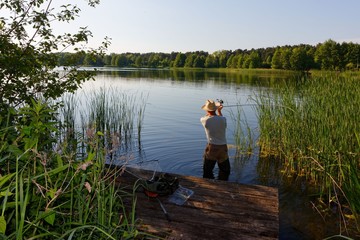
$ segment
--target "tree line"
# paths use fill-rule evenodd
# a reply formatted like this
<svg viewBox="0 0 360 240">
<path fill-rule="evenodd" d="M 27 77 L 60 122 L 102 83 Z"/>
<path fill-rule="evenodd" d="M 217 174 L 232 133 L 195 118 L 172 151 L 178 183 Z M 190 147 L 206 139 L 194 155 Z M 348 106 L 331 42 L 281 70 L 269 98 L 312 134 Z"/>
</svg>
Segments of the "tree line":
<svg viewBox="0 0 360 240">
<path fill-rule="evenodd" d="M 360 44 L 349 42 L 338 43 L 330 39 L 322 43 L 320 43 L 315 46 L 304 44 L 289 46 L 290 45 L 274 47 L 245 50 L 238 49 L 234 51 L 228 50 L 223 50 L 210 53 L 203 51 L 188 52 L 184 53 L 180 52 L 162 53 L 123 53 L 119 54 L 113 53 L 102 56 L 96 56 L 88 54 L 84 52 L 72 53 L 58 53 L 58 64 L 61 66 L 66 66 L 75 59 L 77 64 L 83 66 L 93 66 L 100 67 L 104 66 L 146 68 L 220 68 L 243 69 L 253 69 L 257 68 L 305 71 L 312 69 L 340 71 L 347 70 L 359 70 Z"/>
</svg>

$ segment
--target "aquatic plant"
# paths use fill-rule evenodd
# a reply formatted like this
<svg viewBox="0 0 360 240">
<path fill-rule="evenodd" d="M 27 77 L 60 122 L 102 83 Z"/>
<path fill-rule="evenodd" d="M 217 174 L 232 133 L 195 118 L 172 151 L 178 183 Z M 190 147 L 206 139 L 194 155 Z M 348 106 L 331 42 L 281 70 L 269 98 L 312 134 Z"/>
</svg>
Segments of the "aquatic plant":
<svg viewBox="0 0 360 240">
<path fill-rule="evenodd" d="M 67 139 L 68 144 L 74 143 L 78 155 L 83 156 L 83 153 L 87 146 L 84 142 L 86 139 L 89 131 L 100 132 L 104 135 L 102 143 L 106 150 L 106 154 L 109 160 L 118 161 L 122 155 L 127 155 L 131 152 L 135 152 L 141 148 L 141 133 L 147 97 L 141 93 L 126 93 L 120 89 L 109 87 L 107 88 L 103 87 L 97 90 L 85 92 L 81 91 L 74 95 L 70 94 L 63 97 L 64 106 L 59 117 L 62 121 L 62 135 L 61 139 Z M 136 130 L 136 136 L 134 130 Z"/>
<path fill-rule="evenodd" d="M 230 111 L 230 116 L 231 118 L 234 122 L 234 133 L 233 131 L 235 145 L 237 146 L 236 151 L 236 156 L 241 156 L 244 154 L 252 154 L 255 146 L 254 143 L 254 131 L 249 125 L 243 108 L 241 104 L 239 104 L 236 108 L 232 108 Z"/>
<path fill-rule="evenodd" d="M 348 218 L 357 218 L 360 208 L 360 203 L 358 199 L 360 186 L 359 176 L 360 172 L 359 160 L 360 156 L 360 145 L 358 139 L 360 131 L 359 119 L 360 99 L 360 79 L 356 77 L 343 76 L 339 74 L 326 74 L 317 77 L 296 79 L 297 84 L 275 89 L 273 92 L 263 92 L 256 97 L 257 109 L 260 131 L 259 144 L 262 156 L 272 156 L 281 160 L 283 174 L 290 176 L 302 177 L 308 184 L 317 188 L 319 199 L 326 200 L 330 206 L 336 204 L 341 212 L 341 222 L 346 223 Z"/>
</svg>

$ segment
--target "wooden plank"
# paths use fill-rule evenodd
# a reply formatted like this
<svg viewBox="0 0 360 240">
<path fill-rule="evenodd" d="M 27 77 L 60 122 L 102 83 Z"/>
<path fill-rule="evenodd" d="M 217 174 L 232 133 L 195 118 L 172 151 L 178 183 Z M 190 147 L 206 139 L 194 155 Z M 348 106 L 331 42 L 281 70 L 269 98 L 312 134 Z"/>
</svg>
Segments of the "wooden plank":
<svg viewBox="0 0 360 240">
<path fill-rule="evenodd" d="M 179 178 L 181 186 L 188 188 L 194 191 L 194 195 L 182 206 L 176 205 L 167 201 L 168 197 L 158 197 L 169 214 L 171 221 L 167 220 L 157 199 L 148 197 L 141 191 L 137 191 L 136 214 L 140 224 L 140 229 L 154 235 L 168 239 L 267 239 L 277 239 L 279 227 L 278 208 L 278 193 L 277 189 L 264 186 L 254 185 L 247 185 L 222 181 L 212 180 L 188 176 L 175 175 Z M 133 187 L 139 176 L 151 178 L 153 172 L 131 169 L 127 169 L 126 173 L 119 175 L 116 180 L 119 186 L 132 192 Z M 127 202 L 131 205 L 131 199 Z M 137 174 L 130 173 L 132 170 Z"/>
<path fill-rule="evenodd" d="M 247 212 L 245 212 L 233 216 L 231 209 L 227 208 L 227 212 L 217 212 L 209 210 L 205 210 L 198 208 L 199 210 L 175 206 L 163 203 L 170 216 L 171 220 L 170 224 L 179 223 L 185 225 L 178 229 L 184 231 L 185 226 L 197 226 L 197 230 L 205 231 L 211 234 L 214 232 L 218 232 L 219 228 L 223 232 L 235 234 L 245 234 L 249 236 L 268 236 L 270 237 L 277 236 L 277 219 L 266 216 L 259 218 L 259 216 L 255 216 Z M 154 223 L 154 218 L 157 225 L 160 229 L 163 229 L 169 225 L 164 216 L 160 207 L 157 202 L 138 201 L 138 209 L 139 209 L 137 217 L 142 218 L 146 224 Z"/>
</svg>

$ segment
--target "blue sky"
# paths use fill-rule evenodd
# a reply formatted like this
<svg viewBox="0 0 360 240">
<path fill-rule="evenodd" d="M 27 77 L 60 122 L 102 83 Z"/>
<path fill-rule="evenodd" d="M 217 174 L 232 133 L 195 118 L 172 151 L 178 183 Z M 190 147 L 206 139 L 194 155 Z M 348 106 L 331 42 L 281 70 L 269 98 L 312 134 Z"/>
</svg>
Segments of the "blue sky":
<svg viewBox="0 0 360 240">
<path fill-rule="evenodd" d="M 185 52 L 192 51 L 206 51 L 210 53 L 220 50 L 229 50 L 274 47 L 286 45 L 307 44 L 315 45 L 330 39 L 339 42 L 353 42 L 360 43 L 360 31 L 358 25 L 360 21 L 360 0 L 237 0 L 102 0 L 96 8 L 90 8 L 79 1 L 79 5 L 82 9 L 80 16 L 73 24 L 66 26 L 66 31 L 75 31 L 76 27 L 87 26 L 92 31 L 94 36 L 89 44 L 94 47 L 106 36 L 110 37 L 112 43 L 108 50 L 115 53 L 132 52 L 142 53 L 153 52 L 169 53 L 173 51 Z"/>
</svg>

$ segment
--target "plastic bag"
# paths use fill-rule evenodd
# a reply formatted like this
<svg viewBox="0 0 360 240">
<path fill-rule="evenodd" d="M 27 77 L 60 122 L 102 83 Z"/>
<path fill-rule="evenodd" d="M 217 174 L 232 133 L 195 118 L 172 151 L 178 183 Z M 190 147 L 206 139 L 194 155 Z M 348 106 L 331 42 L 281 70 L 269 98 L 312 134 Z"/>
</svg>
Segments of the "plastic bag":
<svg viewBox="0 0 360 240">
<path fill-rule="evenodd" d="M 169 196 L 168 201 L 169 202 L 173 203 L 177 205 L 183 205 L 194 193 L 194 191 L 184 187 L 180 186 L 179 186 L 175 192 L 171 195 Z"/>
</svg>

